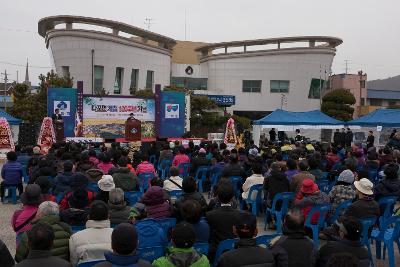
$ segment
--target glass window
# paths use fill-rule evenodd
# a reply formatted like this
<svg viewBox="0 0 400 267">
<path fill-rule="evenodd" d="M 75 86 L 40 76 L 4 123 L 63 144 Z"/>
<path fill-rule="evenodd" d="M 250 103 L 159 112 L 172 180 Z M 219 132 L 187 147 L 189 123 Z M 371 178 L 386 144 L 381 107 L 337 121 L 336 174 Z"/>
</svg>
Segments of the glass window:
<svg viewBox="0 0 400 267">
<path fill-rule="evenodd" d="M 154 75 L 154 71 L 149 70 L 147 71 L 146 82 L 146 89 L 150 89 L 153 90 Z"/>
<path fill-rule="evenodd" d="M 365 88 L 365 80 L 361 80 L 360 82 L 360 86 L 361 88 Z"/>
<path fill-rule="evenodd" d="M 94 68 L 94 92 L 97 93 L 101 92 L 101 91 L 103 88 L 104 69 L 104 66 L 95 65 Z"/>
<path fill-rule="evenodd" d="M 116 70 L 116 72 L 114 86 L 114 94 L 119 94 L 121 93 L 122 85 L 123 80 L 124 68 L 120 67 L 117 67 Z"/>
<path fill-rule="evenodd" d="M 260 80 L 243 80 L 242 87 L 242 91 L 245 92 L 261 92 L 261 87 L 262 81 Z"/>
<path fill-rule="evenodd" d="M 200 78 L 180 77 L 171 77 L 171 85 L 174 86 L 181 88 L 186 88 L 194 90 L 207 90 L 207 78 Z"/>
<path fill-rule="evenodd" d="M 63 66 L 61 67 L 62 69 L 62 73 L 63 77 L 69 77 L 70 75 L 69 66 Z"/>
<path fill-rule="evenodd" d="M 373 106 L 382 106 L 382 100 L 380 99 L 370 99 L 370 105 Z"/>
<path fill-rule="evenodd" d="M 139 73 L 139 69 L 132 69 L 131 76 L 131 80 L 130 89 L 138 89 L 138 83 Z"/>
<path fill-rule="evenodd" d="M 312 78 L 309 90 L 308 98 L 313 99 L 319 99 L 320 97 L 320 92 L 324 87 L 324 85 L 325 81 L 321 79 Z"/>
<path fill-rule="evenodd" d="M 287 93 L 289 92 L 289 88 L 290 82 L 289 80 L 271 80 L 270 83 L 270 92 L 273 93 Z"/>
</svg>

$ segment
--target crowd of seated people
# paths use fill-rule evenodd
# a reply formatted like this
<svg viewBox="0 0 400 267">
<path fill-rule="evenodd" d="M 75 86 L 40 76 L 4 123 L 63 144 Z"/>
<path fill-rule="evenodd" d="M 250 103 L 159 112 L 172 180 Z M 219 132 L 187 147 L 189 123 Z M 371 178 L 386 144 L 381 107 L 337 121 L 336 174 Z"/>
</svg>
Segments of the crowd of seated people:
<svg viewBox="0 0 400 267">
<path fill-rule="evenodd" d="M 0 239 L 0 266 L 78 266 L 82 263 L 100 261 L 96 266 L 260 266 L 335 266 L 335 262 L 354 262 L 361 266 L 368 266 L 370 259 L 367 249 L 360 241 L 362 229 L 361 221 L 365 218 L 382 216 L 383 208 L 377 201 L 385 197 L 400 197 L 400 183 L 399 172 L 400 154 L 396 147 L 387 146 L 380 150 L 372 146 L 367 148 L 360 144 L 345 147 L 285 141 L 282 145 L 267 142 L 258 147 L 251 143 L 245 148 L 227 150 L 226 145 L 202 142 L 198 147 L 191 142 L 186 148 L 175 142 L 160 145 L 152 143 L 150 149 L 131 152 L 115 143 L 108 147 L 103 144 L 59 143 L 53 145 L 48 154 L 42 155 L 39 148 L 19 148 L 7 154 L 7 162 L 2 168 L 1 198 L 6 198 L 8 187 L 16 187 L 22 205 L 10 219 L 16 235 L 16 256 L 12 257 Z M 280 210 L 283 203 L 273 204 L 275 198 L 289 191 L 293 196 L 282 219 L 282 231 L 264 247 L 259 247 L 256 238 L 260 233 L 257 224 L 257 216 L 264 218 L 266 209 Z M 316 225 L 321 213 L 310 214 L 313 206 L 330 205 L 326 220 L 336 215 L 334 222 L 320 230 L 318 238 L 326 240 L 320 248 L 313 243 L 312 229 L 306 226 L 306 220 Z M 151 262 L 145 260 L 141 251 L 149 247 L 162 247 L 164 252 Z M 222 241 L 236 239 L 235 248 L 220 255 L 217 249 Z M 270 212 L 266 220 L 269 230 L 274 232 L 279 222 Z M 164 180 L 159 173 L 159 162 L 167 162 L 171 165 Z M 205 167 L 209 170 L 205 180 L 196 177 L 199 167 Z M 174 217 L 174 222 L 168 230 L 160 223 Z M 184 176 L 181 164 L 191 163 L 189 171 Z M 197 249 L 197 244 L 208 244 L 208 251 L 204 252 Z M 336 210 L 346 201 L 351 201 L 338 215 Z M 260 200 L 256 209 L 248 203 Z M 199 193 L 199 183 L 203 183 L 204 193 Z M 143 180 L 143 174 L 150 174 L 151 179 Z M 180 191 L 179 195 L 172 197 L 171 192 Z M 250 192 L 256 185 L 260 189 Z M 24 186 L 25 173 L 28 177 Z"/>
</svg>

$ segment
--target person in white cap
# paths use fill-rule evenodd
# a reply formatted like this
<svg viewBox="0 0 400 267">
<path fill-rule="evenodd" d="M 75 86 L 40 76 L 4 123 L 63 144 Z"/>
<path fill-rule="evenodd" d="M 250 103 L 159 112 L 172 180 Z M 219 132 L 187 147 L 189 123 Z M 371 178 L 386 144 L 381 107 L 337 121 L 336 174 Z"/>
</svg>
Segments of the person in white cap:
<svg viewBox="0 0 400 267">
<path fill-rule="evenodd" d="M 97 200 L 101 200 L 105 202 L 106 203 L 108 203 L 109 197 L 109 192 L 116 187 L 112 176 L 110 175 L 103 175 L 101 179 L 98 182 L 98 186 L 100 190 L 97 194 L 95 198 Z"/>
<path fill-rule="evenodd" d="M 356 192 L 353 186 L 354 180 L 354 175 L 352 171 L 347 169 L 341 172 L 335 185 L 329 193 L 328 197 L 329 196 L 332 204 L 330 213 L 333 214 L 338 206 L 343 202 L 349 200 L 353 200 L 356 196 Z"/>
</svg>

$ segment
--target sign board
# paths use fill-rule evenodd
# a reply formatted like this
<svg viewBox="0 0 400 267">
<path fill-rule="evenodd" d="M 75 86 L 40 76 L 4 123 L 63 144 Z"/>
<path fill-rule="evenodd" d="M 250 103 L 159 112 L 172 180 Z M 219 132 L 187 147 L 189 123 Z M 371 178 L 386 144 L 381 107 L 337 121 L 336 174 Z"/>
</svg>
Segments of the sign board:
<svg viewBox="0 0 400 267">
<path fill-rule="evenodd" d="M 160 94 L 160 126 L 158 136 L 161 137 L 180 137 L 184 134 L 185 128 L 185 122 L 186 118 L 185 115 L 185 94 L 180 92 L 176 92 L 162 91 Z"/>
<path fill-rule="evenodd" d="M 230 106 L 235 105 L 235 96 L 233 95 L 207 95 L 209 99 L 214 101 L 217 105 L 224 106 Z"/>
<path fill-rule="evenodd" d="M 104 139 L 102 138 L 93 138 L 77 137 L 67 137 L 66 140 L 66 142 L 84 142 L 99 143 L 103 143 L 104 141 Z"/>
<path fill-rule="evenodd" d="M 64 136 L 69 137 L 75 136 L 74 130 L 75 126 L 75 115 L 77 108 L 77 88 L 48 88 L 47 107 L 47 116 L 50 117 L 54 114 L 55 109 L 59 109 L 64 122 Z"/>
<path fill-rule="evenodd" d="M 83 98 L 83 137 L 90 137 L 113 138 L 120 138 L 125 136 L 125 123 L 131 112 L 135 118 L 141 121 L 141 128 L 142 138 L 150 138 L 155 136 L 155 129 L 154 125 L 155 117 L 155 103 L 154 99 L 148 99 L 125 97 L 102 97 L 85 95 Z"/>
<path fill-rule="evenodd" d="M 377 126 L 377 131 L 380 132 L 382 131 L 382 126 Z"/>
</svg>

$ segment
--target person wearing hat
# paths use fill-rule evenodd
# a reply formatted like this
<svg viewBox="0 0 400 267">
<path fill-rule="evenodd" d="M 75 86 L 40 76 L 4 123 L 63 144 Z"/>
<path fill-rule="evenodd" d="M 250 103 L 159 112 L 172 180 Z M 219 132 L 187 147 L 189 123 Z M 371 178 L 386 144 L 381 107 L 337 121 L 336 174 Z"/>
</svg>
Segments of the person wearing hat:
<svg viewBox="0 0 400 267">
<path fill-rule="evenodd" d="M 323 245 L 319 250 L 317 262 L 316 267 L 325 267 L 332 256 L 339 253 L 345 253 L 349 252 L 358 259 L 358 266 L 370 266 L 370 262 L 367 248 L 363 245 L 360 241 L 362 230 L 362 226 L 359 221 L 359 220 L 353 217 L 349 217 L 344 219 L 342 223 L 338 224 L 339 230 L 339 239 L 334 241 L 330 241 Z"/>
<path fill-rule="evenodd" d="M 13 228 L 17 235 L 17 239 L 19 239 L 18 234 L 26 231 L 30 229 L 32 225 L 30 224 L 35 217 L 38 209 L 38 207 L 43 200 L 41 193 L 41 189 L 39 185 L 35 184 L 30 184 L 25 187 L 25 192 L 21 194 L 20 198 L 23 205 L 22 209 L 15 211 L 12 217 L 11 224 Z"/>
<path fill-rule="evenodd" d="M 253 214 L 246 212 L 242 212 L 238 220 L 233 227 L 233 232 L 239 239 L 234 250 L 229 251 L 222 254 L 218 261 L 217 267 L 229 267 L 252 266 L 262 266 L 269 267 L 275 266 L 275 262 L 274 258 L 272 254 L 268 249 L 257 246 L 255 237 L 256 237 L 258 233 L 257 226 L 257 218 Z"/>
<path fill-rule="evenodd" d="M 70 207 L 60 212 L 60 220 L 72 226 L 83 226 L 86 224 L 88 217 L 88 210 L 89 202 L 88 195 L 86 190 L 82 188 L 79 188 L 73 191 L 71 195 L 68 199 L 68 206 Z"/>
<path fill-rule="evenodd" d="M 175 226 L 172 232 L 172 238 L 171 240 L 173 247 L 169 249 L 166 256 L 159 258 L 152 263 L 153 266 L 158 267 L 166 267 L 185 266 L 208 267 L 210 266 L 209 262 L 206 256 L 199 253 L 193 248 L 196 239 L 194 227 L 189 223 L 185 222 L 181 222 Z"/>
<path fill-rule="evenodd" d="M 192 164 L 190 170 L 191 175 L 195 176 L 197 171 L 200 167 L 207 166 L 208 166 L 212 163 L 211 162 L 206 156 L 207 152 L 205 148 L 200 148 L 197 156 L 193 157 L 191 162 Z"/>
<path fill-rule="evenodd" d="M 379 182 L 374 189 L 375 197 L 376 200 L 380 199 L 380 198 L 389 196 L 400 197 L 400 181 L 398 173 L 399 171 L 399 165 L 392 163 L 386 166 L 384 170 L 385 178 L 379 181 Z"/>
<path fill-rule="evenodd" d="M 57 203 L 50 201 L 44 201 L 39 205 L 37 213 L 35 218 L 32 222 L 32 226 L 33 226 L 39 223 L 46 223 L 50 225 L 53 229 L 55 236 L 54 244 L 51 250 L 51 254 L 65 260 L 69 260 L 69 239 L 72 234 L 71 228 L 67 223 L 60 222 L 59 211 L 59 207 Z M 15 258 L 16 262 L 20 262 L 25 259 L 28 255 L 30 249 L 29 248 L 27 232 L 24 232 L 22 236 L 21 240 L 17 248 Z"/>
<path fill-rule="evenodd" d="M 69 199 L 75 190 L 82 189 L 86 192 L 89 203 L 90 204 L 93 200 L 95 196 L 95 192 L 91 191 L 87 189 L 88 183 L 89 185 L 88 178 L 83 174 L 78 172 L 73 175 L 70 180 L 71 191 L 67 192 L 64 196 L 62 200 L 60 202 L 60 210 L 62 211 L 69 208 Z"/>
<path fill-rule="evenodd" d="M 317 184 L 311 179 L 305 179 L 302 183 L 300 191 L 296 196 L 294 201 L 295 207 L 301 210 L 305 218 L 307 219 L 308 214 L 313 206 L 317 204 L 326 204 L 330 203 L 330 199 L 324 192 L 320 191 Z M 312 224 L 316 224 L 319 215 L 315 213 L 311 220 Z"/>
<path fill-rule="evenodd" d="M 349 200 L 353 200 L 356 196 L 356 192 L 353 186 L 354 178 L 354 174 L 351 170 L 345 169 L 347 170 L 342 171 L 339 176 L 337 182 L 328 195 L 330 199 L 331 205 L 332 203 L 331 207 L 330 214 L 334 214 L 337 207 L 343 202 Z"/>
<path fill-rule="evenodd" d="M 122 223 L 115 227 L 111 236 L 111 242 L 112 252 L 110 251 L 105 252 L 104 255 L 106 261 L 94 265 L 94 267 L 101 267 L 124 266 L 152 267 L 152 266 L 149 262 L 139 259 L 139 255 L 137 254 L 138 240 L 138 234 L 136 228 L 130 224 L 126 223 Z"/>
<path fill-rule="evenodd" d="M 49 193 L 50 189 L 51 189 L 52 185 L 48 177 L 46 176 L 41 176 L 36 179 L 35 184 L 39 185 L 40 186 L 42 195 L 43 201 L 50 201 L 57 202 L 55 196 Z"/>
<path fill-rule="evenodd" d="M 96 195 L 95 198 L 95 200 L 101 200 L 105 202 L 106 203 L 108 203 L 109 197 L 109 192 L 116 187 L 114 183 L 114 180 L 112 176 L 110 175 L 103 175 L 101 179 L 97 183 L 100 190 Z"/>
</svg>

